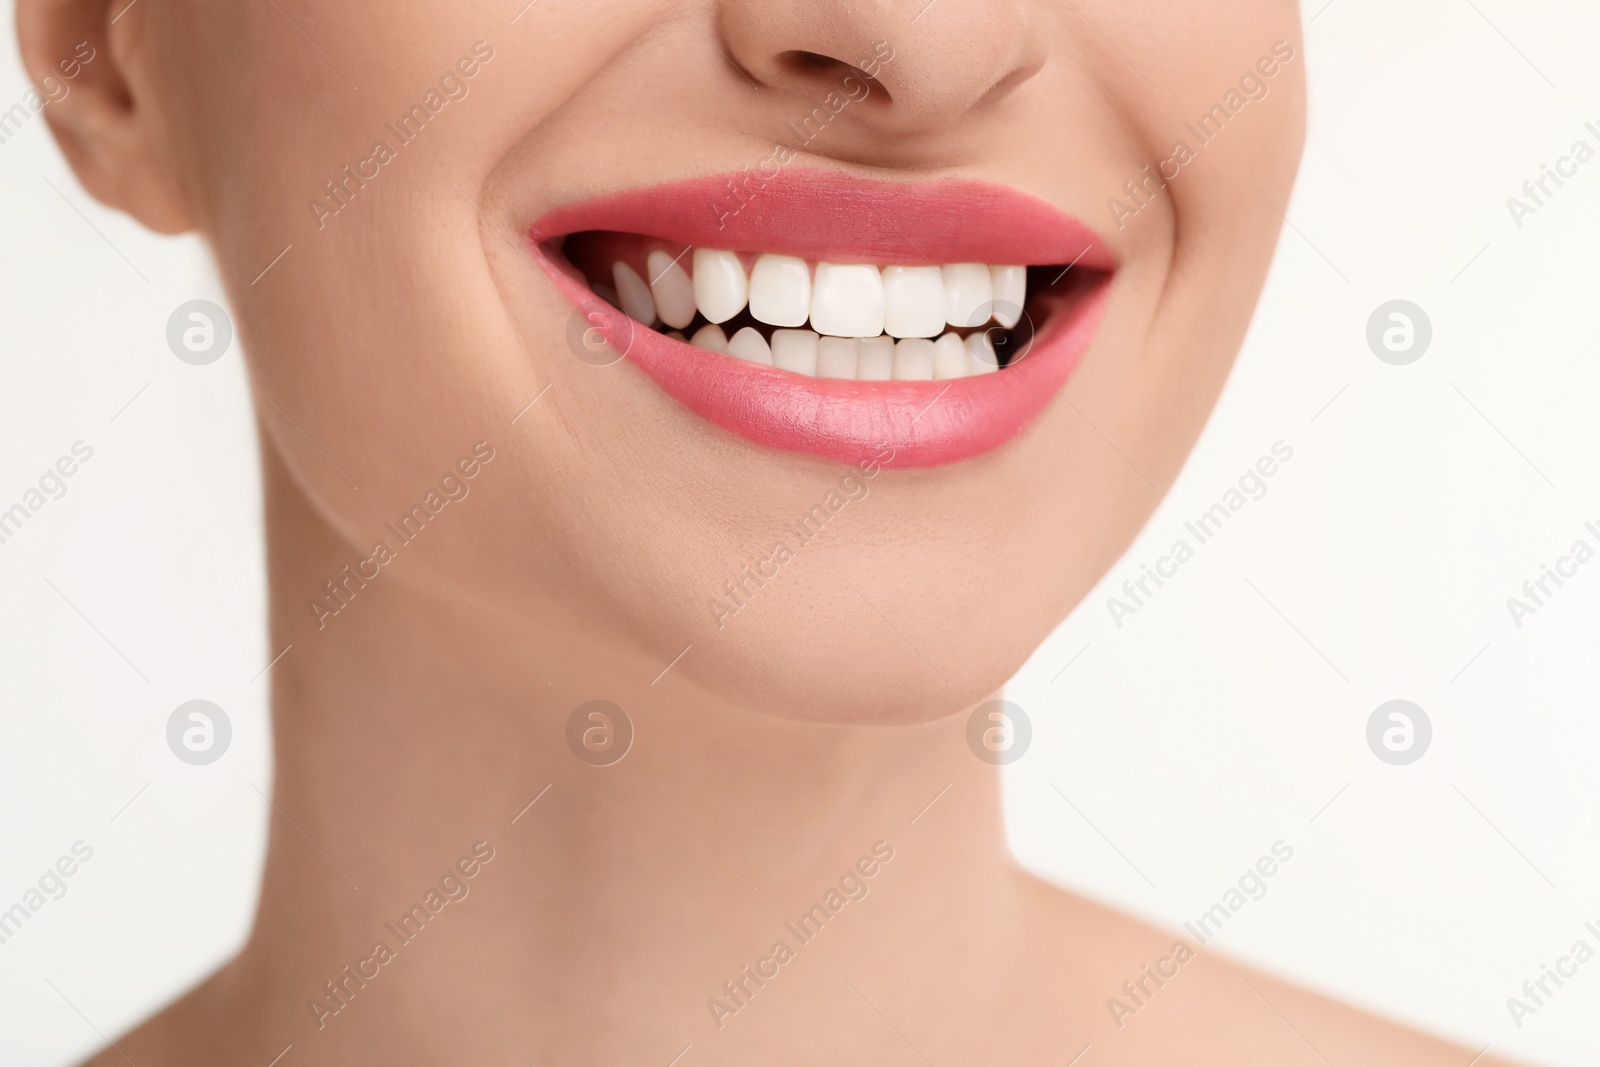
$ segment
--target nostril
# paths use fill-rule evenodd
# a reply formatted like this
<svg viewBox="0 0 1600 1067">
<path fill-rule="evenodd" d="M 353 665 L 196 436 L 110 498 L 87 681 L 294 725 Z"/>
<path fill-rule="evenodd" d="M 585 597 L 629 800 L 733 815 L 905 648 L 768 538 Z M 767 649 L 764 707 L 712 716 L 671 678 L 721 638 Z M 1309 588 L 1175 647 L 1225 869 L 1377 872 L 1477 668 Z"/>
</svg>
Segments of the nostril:
<svg viewBox="0 0 1600 1067">
<path fill-rule="evenodd" d="M 793 72 L 805 74 L 828 74 L 836 72 L 841 73 L 855 69 L 851 65 L 825 55 L 803 50 L 790 50 L 780 55 L 779 61 Z"/>
<path fill-rule="evenodd" d="M 866 85 L 874 92 L 886 92 L 878 80 L 857 66 L 820 53 L 803 50 L 791 50 L 780 54 L 777 58 L 778 65 L 788 73 L 804 81 L 850 91 L 854 86 L 847 78 Z"/>
</svg>

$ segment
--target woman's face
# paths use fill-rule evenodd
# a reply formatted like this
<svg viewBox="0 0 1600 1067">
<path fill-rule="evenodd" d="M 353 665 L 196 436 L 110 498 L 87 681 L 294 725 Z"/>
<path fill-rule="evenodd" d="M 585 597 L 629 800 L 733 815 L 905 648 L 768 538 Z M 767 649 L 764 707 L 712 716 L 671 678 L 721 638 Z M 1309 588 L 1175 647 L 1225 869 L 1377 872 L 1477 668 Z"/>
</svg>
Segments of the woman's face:
<svg viewBox="0 0 1600 1067">
<path fill-rule="evenodd" d="M 647 680 L 681 653 L 673 674 L 720 699 L 790 717 L 836 722 L 907 722 L 958 712 L 997 689 L 1120 555 L 1177 472 L 1213 403 L 1248 322 L 1278 231 L 1302 144 L 1304 59 L 1292 0 L 797 2 L 793 0 L 445 0 L 389 6 L 143 0 L 112 44 L 151 81 L 181 195 L 221 261 L 269 440 L 303 493 L 348 541 L 352 565 L 386 542 L 405 578 L 452 595 L 444 579 L 531 640 L 582 641 Z M 592 296 L 629 305 L 613 263 L 657 281 L 660 318 L 681 318 L 682 282 L 653 251 L 707 277 L 695 327 L 740 300 L 738 273 L 767 265 L 757 287 L 764 303 L 842 322 L 821 332 L 877 334 L 876 299 L 891 319 L 936 318 L 940 283 L 953 303 L 1019 291 L 1021 273 L 946 265 L 1026 266 L 1031 351 L 990 375 L 951 369 L 946 345 L 934 382 L 812 379 L 631 330 Z M 774 337 L 771 321 L 755 325 L 781 365 L 841 374 L 849 358 Z M 853 350 L 857 374 L 915 375 L 926 348 L 891 354 L 892 339 Z M 391 528 L 432 490 L 458 496 L 403 548 Z M 816 265 L 898 267 L 875 274 Z M 1027 337 L 994 330 L 1002 349 Z"/>
</svg>

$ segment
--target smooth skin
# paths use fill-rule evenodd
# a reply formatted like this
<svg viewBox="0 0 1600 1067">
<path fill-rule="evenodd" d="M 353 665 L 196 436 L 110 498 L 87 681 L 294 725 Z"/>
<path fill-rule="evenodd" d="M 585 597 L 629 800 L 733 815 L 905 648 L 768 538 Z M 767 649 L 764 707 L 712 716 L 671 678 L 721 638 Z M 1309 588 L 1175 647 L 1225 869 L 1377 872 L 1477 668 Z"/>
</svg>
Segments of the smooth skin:
<svg viewBox="0 0 1600 1067">
<path fill-rule="evenodd" d="M 292 1043 L 283 1064 L 668 1064 L 816 1064 L 1067 1064 L 1183 1065 L 1464 1064 L 1473 1055 L 1243 969 L 1205 948 L 1136 1015 L 1115 1025 L 1105 1004 L 1176 938 L 1033 880 L 1006 854 L 995 772 L 967 749 L 964 713 L 994 693 L 1118 557 L 1176 475 L 1216 398 L 1254 307 L 1301 153 L 1305 56 L 1290 0 L 725 1 L 438 0 L 376 7 L 288 0 L 18 0 L 21 49 L 36 77 L 88 40 L 98 53 L 47 117 L 88 192 L 161 232 L 200 231 L 217 258 L 260 405 L 274 650 L 294 646 L 272 671 L 276 802 L 257 926 L 236 959 L 92 1063 L 262 1067 Z M 574 358 L 566 337 L 573 308 L 530 265 L 518 237 L 544 211 L 586 195 L 753 166 L 880 40 L 895 50 L 873 87 L 800 156 L 802 164 L 909 182 L 953 175 L 1010 183 L 1090 222 L 1122 263 L 1100 336 L 1057 402 L 1005 449 L 944 469 L 888 471 L 720 630 L 705 602 L 839 481 L 843 466 L 751 446 L 685 414 L 625 361 L 602 369 Z M 857 900 L 720 1029 L 706 1004 L 878 840 L 895 850 Z M 1107 204 L 1281 40 L 1296 56 L 1169 187 L 1119 227 Z M 495 850 L 456 901 L 320 1027 L 310 1001 L 479 840 Z M 329 619 L 307 607 L 480 441 L 494 451 L 458 500 Z M 388 127 L 474 54 L 468 88 L 331 216 L 323 185 L 371 154 Z M 625 760 L 601 769 L 576 760 L 564 740 L 572 709 L 599 697 L 628 709 L 637 737 Z"/>
</svg>

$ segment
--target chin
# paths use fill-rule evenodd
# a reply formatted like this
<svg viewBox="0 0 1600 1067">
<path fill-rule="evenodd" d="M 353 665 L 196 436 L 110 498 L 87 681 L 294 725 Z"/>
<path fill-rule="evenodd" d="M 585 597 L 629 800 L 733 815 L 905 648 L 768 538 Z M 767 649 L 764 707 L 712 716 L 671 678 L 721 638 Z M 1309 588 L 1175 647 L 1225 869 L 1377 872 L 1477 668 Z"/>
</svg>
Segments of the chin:
<svg viewBox="0 0 1600 1067">
<path fill-rule="evenodd" d="M 871 609 L 803 627 L 751 628 L 751 633 L 689 653 L 701 657 L 684 677 L 735 707 L 795 722 L 848 726 L 909 726 L 959 715 L 998 692 L 1046 633 L 990 633 L 980 640 L 957 634 L 959 647 L 953 654 L 943 639 L 928 640 L 921 652 L 899 639 Z"/>
</svg>

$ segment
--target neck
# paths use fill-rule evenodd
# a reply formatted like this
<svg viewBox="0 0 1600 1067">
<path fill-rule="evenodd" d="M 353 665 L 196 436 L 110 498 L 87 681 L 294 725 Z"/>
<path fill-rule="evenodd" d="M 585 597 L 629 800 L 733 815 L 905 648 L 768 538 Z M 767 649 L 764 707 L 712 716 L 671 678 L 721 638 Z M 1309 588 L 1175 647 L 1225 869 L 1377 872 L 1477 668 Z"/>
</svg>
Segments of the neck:
<svg viewBox="0 0 1600 1067">
<path fill-rule="evenodd" d="M 950 932 L 954 915 L 975 945 L 999 945 L 1009 861 L 1004 848 L 995 772 L 967 750 L 964 717 L 902 728 L 802 725 L 727 705 L 681 680 L 605 650 L 558 642 L 559 627 L 487 616 L 438 577 L 405 573 L 403 558 L 318 629 L 304 601 L 353 556 L 269 456 L 266 464 L 273 652 L 293 646 L 272 670 L 275 764 L 270 841 L 257 929 L 222 985 L 262 1021 L 245 1033 L 261 1047 L 291 1043 L 313 1063 L 392 1046 L 400 1059 L 463 1058 L 465 1050 L 512 1044 L 529 1058 L 582 1049 L 664 1063 L 682 1048 L 756 1026 L 744 1009 L 763 1005 L 766 1018 L 816 1009 L 812 999 L 837 997 L 840 972 L 888 968 L 917 930 Z M 622 708 L 635 734 L 624 758 L 607 766 L 582 761 L 567 740 L 573 709 L 597 698 Z M 591 746 L 606 742 L 606 720 L 589 720 Z M 612 745 L 624 728 L 611 714 Z M 802 956 L 834 961 L 805 968 Z M 782 941 L 794 959 L 773 958 Z"/>
</svg>

